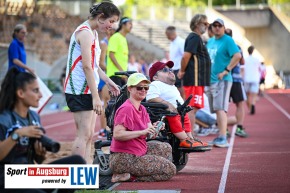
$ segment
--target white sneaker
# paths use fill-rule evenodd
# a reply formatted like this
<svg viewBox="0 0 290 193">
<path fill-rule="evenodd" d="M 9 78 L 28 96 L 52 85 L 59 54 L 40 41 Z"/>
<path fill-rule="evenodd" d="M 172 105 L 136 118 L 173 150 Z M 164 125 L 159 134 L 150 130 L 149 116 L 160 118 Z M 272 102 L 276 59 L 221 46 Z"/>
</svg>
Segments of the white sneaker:
<svg viewBox="0 0 290 193">
<path fill-rule="evenodd" d="M 200 136 L 206 136 L 210 134 L 210 129 L 208 128 L 200 128 L 199 132 L 195 135 Z"/>
</svg>

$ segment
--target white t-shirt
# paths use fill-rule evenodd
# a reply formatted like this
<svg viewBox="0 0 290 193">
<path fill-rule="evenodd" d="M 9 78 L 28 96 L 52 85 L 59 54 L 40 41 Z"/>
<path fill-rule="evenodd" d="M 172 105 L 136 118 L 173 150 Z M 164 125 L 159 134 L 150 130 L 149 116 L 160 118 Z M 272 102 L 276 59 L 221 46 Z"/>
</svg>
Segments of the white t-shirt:
<svg viewBox="0 0 290 193">
<path fill-rule="evenodd" d="M 159 97 L 168 102 L 172 104 L 175 108 L 177 107 L 177 103 L 176 100 L 178 100 L 182 105 L 184 102 L 184 101 L 181 96 L 180 93 L 175 85 L 171 85 L 164 83 L 160 81 L 153 81 L 150 85 L 147 93 L 146 100 L 154 99 L 155 98 Z"/>
<path fill-rule="evenodd" d="M 178 36 L 170 43 L 170 50 L 169 55 L 170 53 L 170 60 L 174 62 L 174 66 L 171 68 L 174 70 L 179 70 L 181 66 L 181 60 L 184 52 L 184 48 L 185 40 L 182 38 Z"/>
<path fill-rule="evenodd" d="M 135 62 L 132 64 L 133 63 L 128 63 L 128 71 L 133 71 L 140 72 L 140 67 L 139 63 Z"/>
<path fill-rule="evenodd" d="M 245 59 L 245 63 L 243 67 L 244 69 L 244 82 L 247 83 L 259 83 L 260 79 L 260 73 L 259 69 L 261 62 L 255 57 L 251 55 L 250 55 Z"/>
</svg>

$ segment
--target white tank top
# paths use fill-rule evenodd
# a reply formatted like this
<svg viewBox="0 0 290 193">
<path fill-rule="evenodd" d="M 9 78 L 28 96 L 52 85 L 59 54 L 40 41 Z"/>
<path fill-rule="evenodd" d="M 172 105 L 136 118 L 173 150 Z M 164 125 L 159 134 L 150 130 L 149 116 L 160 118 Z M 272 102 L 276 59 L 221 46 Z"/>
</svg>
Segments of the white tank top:
<svg viewBox="0 0 290 193">
<path fill-rule="evenodd" d="M 98 35 L 96 31 L 92 31 L 87 21 L 85 22 L 79 26 L 77 28 L 72 35 L 70 41 L 68 56 L 66 72 L 66 76 L 64 86 L 64 92 L 70 94 L 78 95 L 85 94 L 91 94 L 91 92 L 87 83 L 86 77 L 83 69 L 81 52 L 81 48 L 75 37 L 75 33 L 80 31 L 85 30 L 89 31 L 93 36 L 91 50 L 91 56 L 92 61 L 91 62 L 91 66 L 94 71 L 94 75 L 96 84 L 98 86 L 100 77 L 99 79 L 98 70 L 101 51 L 99 44 L 98 37 Z"/>
</svg>

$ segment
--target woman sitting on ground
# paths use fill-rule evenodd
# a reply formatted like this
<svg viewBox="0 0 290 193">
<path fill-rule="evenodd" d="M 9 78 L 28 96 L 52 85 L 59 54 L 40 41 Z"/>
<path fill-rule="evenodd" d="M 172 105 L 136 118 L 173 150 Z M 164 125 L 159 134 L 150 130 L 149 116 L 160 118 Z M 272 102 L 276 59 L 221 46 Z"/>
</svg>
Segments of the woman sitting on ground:
<svg viewBox="0 0 290 193">
<path fill-rule="evenodd" d="M 170 144 L 161 142 L 146 142 L 146 138 L 148 134 L 155 134 L 155 130 L 156 122 L 153 127 L 150 121 L 149 115 L 144 106 L 141 105 L 141 101 L 146 97 L 147 91 L 149 88 L 150 81 L 141 73 L 134 73 L 128 78 L 127 85 L 130 96 L 118 109 L 115 116 L 113 136 L 112 143 L 110 148 L 111 152 L 110 159 L 110 167 L 113 171 L 112 182 L 129 181 L 163 181 L 168 180 L 176 174 L 176 168 L 172 161 L 172 149 Z"/>
</svg>

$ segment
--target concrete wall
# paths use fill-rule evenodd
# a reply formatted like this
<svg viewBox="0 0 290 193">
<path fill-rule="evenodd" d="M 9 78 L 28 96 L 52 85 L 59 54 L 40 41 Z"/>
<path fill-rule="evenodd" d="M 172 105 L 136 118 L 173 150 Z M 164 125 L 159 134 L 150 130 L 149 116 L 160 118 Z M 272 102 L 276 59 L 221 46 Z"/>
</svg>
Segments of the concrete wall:
<svg viewBox="0 0 290 193">
<path fill-rule="evenodd" d="M 164 50 L 159 47 L 155 46 L 152 44 L 142 39 L 137 37 L 130 33 L 127 36 L 127 41 L 131 43 L 137 47 L 142 47 L 145 51 L 153 54 L 159 59 L 164 58 Z M 145 55 L 144 57 L 146 57 Z"/>
<path fill-rule="evenodd" d="M 232 10 L 228 10 L 224 11 L 225 10 L 217 10 L 220 12 L 234 21 L 235 21 L 240 25 L 243 27 L 247 28 L 256 27 L 265 27 L 270 25 L 271 19 L 270 17 L 271 13 L 269 9 L 268 8 L 266 9 L 260 9 L 240 10 L 235 10 L 237 9 Z"/>
<path fill-rule="evenodd" d="M 273 65 L 276 72 L 284 71 L 285 72 L 290 72 L 290 56 L 289 52 L 290 48 L 290 34 L 287 28 L 278 18 L 270 8 L 267 8 L 263 10 L 244 10 L 226 11 L 220 10 L 220 12 L 237 23 L 241 25 L 245 30 L 245 36 L 256 48 L 261 53 L 264 58 L 264 62 L 269 65 Z"/>
<path fill-rule="evenodd" d="M 246 28 L 246 36 L 259 50 L 263 55 L 265 59 L 265 64 L 272 64 L 277 72 L 282 71 L 286 72 L 290 72 L 290 56 L 289 52 L 290 48 L 290 33 L 275 16 L 272 12 L 270 16 L 271 20 L 269 27 L 259 28 Z"/>
<path fill-rule="evenodd" d="M 51 66 L 46 63 L 39 60 L 38 55 L 34 52 L 36 51 L 32 49 L 27 46 L 26 47 L 27 61 L 27 65 L 33 69 L 34 69 L 36 74 L 41 78 L 43 79 L 47 79 L 48 77 L 48 73 L 51 69 Z M 8 69 L 8 44 L 0 44 L 0 54 L 1 58 L 0 63 L 0 81 L 3 79 Z"/>
</svg>

